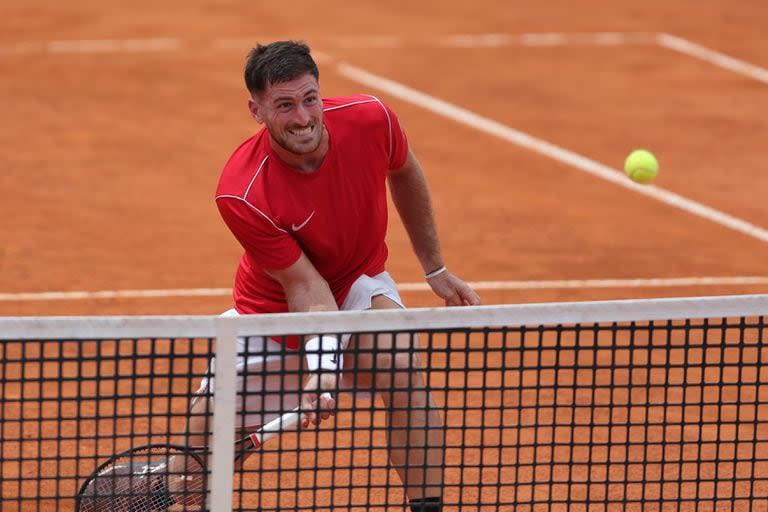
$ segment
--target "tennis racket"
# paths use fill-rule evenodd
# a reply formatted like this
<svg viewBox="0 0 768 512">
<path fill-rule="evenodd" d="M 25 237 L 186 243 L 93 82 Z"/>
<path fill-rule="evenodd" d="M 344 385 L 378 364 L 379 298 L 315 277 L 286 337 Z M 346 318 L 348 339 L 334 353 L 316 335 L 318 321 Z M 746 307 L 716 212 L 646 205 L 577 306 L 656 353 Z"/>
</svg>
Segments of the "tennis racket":
<svg viewBox="0 0 768 512">
<path fill-rule="evenodd" d="M 207 479 L 206 464 L 202 449 L 171 444 L 148 444 L 119 453 L 100 465 L 82 485 L 76 499 L 76 512 L 149 512 L 181 510 L 191 512 L 204 510 Z M 284 414 L 234 443 L 236 461 L 246 453 L 259 449 L 262 444 L 280 433 L 297 429 L 303 416 L 297 408 Z"/>
</svg>

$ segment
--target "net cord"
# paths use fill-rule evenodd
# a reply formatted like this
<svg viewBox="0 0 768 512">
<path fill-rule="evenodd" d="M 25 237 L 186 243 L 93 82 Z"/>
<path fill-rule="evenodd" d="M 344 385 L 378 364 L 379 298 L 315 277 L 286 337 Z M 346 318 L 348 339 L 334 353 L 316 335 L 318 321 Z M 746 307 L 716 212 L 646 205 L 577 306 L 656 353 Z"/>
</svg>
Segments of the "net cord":
<svg viewBox="0 0 768 512">
<path fill-rule="evenodd" d="M 460 316 L 451 308 L 420 308 L 396 310 L 263 314 L 237 317 L 238 335 L 274 335 L 331 332 L 351 333 L 356 332 L 390 331 L 401 326 L 418 325 L 423 329 L 442 329 L 482 327 L 498 325 L 515 326 L 525 325 L 667 320 L 766 315 L 768 311 L 768 294 L 749 295 L 646 299 L 480 306 L 462 307 Z M 215 335 L 218 316 L 103 316 L 96 317 L 0 317 L 0 331 L 5 339 L 100 339 L 156 337 L 211 337 Z"/>
</svg>

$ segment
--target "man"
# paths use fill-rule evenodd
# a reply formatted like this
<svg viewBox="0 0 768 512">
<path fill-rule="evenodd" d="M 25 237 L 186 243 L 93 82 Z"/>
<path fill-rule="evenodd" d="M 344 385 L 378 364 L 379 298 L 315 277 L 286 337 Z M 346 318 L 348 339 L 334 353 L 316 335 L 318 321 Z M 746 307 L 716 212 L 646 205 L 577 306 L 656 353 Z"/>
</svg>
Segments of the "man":
<svg viewBox="0 0 768 512">
<path fill-rule="evenodd" d="M 306 45 L 289 41 L 260 45 L 249 53 L 245 69 L 245 82 L 251 96 L 247 104 L 253 118 L 266 126 L 236 149 L 222 172 L 215 199 L 222 217 L 245 250 L 234 281 L 235 314 L 403 308 L 396 286 L 385 269 L 387 254 L 385 239 L 387 223 L 386 183 L 432 290 L 449 305 L 477 305 L 480 301 L 474 290 L 447 270 L 442 259 L 426 181 L 395 114 L 377 98 L 363 95 L 321 99 L 318 81 L 319 71 Z M 336 403 L 327 392 L 344 388 L 345 368 L 355 367 L 356 385 L 370 385 L 389 406 L 390 456 L 403 481 L 413 511 L 441 511 L 443 422 L 424 385 L 420 364 L 409 337 L 378 337 L 374 354 L 374 338 L 368 335 L 351 338 L 312 337 L 304 341 L 310 378 L 296 387 L 308 422 L 318 423 L 331 415 Z M 290 407 L 283 395 L 281 404 L 270 404 L 262 390 L 273 389 L 262 381 L 246 383 L 249 390 L 258 390 L 243 409 L 243 426 L 251 427 L 267 421 L 266 415 Z M 252 353 L 285 351 L 275 340 L 242 341 L 241 352 L 248 346 Z M 255 374 L 265 359 L 260 355 L 241 359 L 240 364 Z M 300 340 L 287 340 L 285 349 L 298 350 Z M 295 385 L 280 379 L 283 392 Z M 285 370 L 298 365 L 285 362 Z"/>
</svg>

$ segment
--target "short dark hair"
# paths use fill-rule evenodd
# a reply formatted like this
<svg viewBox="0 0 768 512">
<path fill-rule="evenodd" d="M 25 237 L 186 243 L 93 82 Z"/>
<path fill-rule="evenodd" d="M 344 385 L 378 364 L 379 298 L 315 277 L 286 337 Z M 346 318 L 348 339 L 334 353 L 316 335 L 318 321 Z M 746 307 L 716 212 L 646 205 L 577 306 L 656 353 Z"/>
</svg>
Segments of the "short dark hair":
<svg viewBox="0 0 768 512">
<path fill-rule="evenodd" d="M 263 92 L 269 85 L 293 80 L 307 73 L 311 74 L 319 80 L 319 69 L 310 54 L 310 49 L 306 44 L 295 41 L 277 41 L 264 45 L 258 45 L 249 52 L 246 62 L 244 73 L 246 87 L 252 95 Z"/>
</svg>

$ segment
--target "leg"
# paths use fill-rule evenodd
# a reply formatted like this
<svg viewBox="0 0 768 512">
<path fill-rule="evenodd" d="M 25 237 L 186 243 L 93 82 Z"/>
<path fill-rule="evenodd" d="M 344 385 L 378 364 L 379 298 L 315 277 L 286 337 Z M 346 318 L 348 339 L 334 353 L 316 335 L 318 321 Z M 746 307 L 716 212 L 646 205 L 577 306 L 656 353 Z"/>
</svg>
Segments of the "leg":
<svg viewBox="0 0 768 512">
<path fill-rule="evenodd" d="M 297 352 L 284 350 L 279 343 L 265 338 L 256 336 L 247 338 L 238 338 L 238 358 L 237 362 L 238 378 L 236 389 L 246 389 L 246 394 L 241 400 L 238 395 L 236 414 L 236 437 L 240 438 L 255 430 L 262 424 L 297 406 L 301 389 L 298 370 L 302 359 Z M 191 403 L 189 416 L 184 433 L 178 436 L 176 442 L 182 445 L 194 447 L 209 447 L 212 424 L 213 399 L 209 398 L 209 387 L 214 386 L 211 380 L 206 380 Z M 185 482 L 180 479 L 171 477 L 168 484 L 171 494 L 175 496 L 183 495 Z M 179 457 L 169 459 L 169 474 L 182 474 L 186 463 Z M 232 455 L 238 457 L 234 463 L 237 471 L 249 456 L 251 452 L 235 450 Z M 181 504 L 177 504 L 167 510 L 174 512 L 185 510 Z M 214 374 L 215 360 L 210 366 L 210 374 Z M 191 508 L 188 510 L 201 510 L 198 508 Z"/>
<path fill-rule="evenodd" d="M 190 510 L 199 510 L 203 504 L 204 496 L 198 492 L 205 487 L 204 482 L 205 475 L 195 475 L 201 481 L 191 481 L 183 477 L 187 470 L 188 459 L 183 456 L 171 456 L 167 463 L 167 483 L 161 480 L 157 483 L 156 493 L 166 495 L 165 499 L 157 500 L 164 502 L 164 507 L 157 509 L 162 511 L 179 512 Z M 176 444 L 191 447 L 207 447 L 207 434 L 210 430 L 210 419 L 207 412 L 212 410 L 212 403 L 205 394 L 199 394 L 191 401 L 190 414 L 184 434 L 177 436 Z M 207 462 L 204 454 L 203 461 Z"/>
<path fill-rule="evenodd" d="M 389 444 L 390 458 L 405 486 L 407 495 L 411 501 L 428 497 L 440 497 L 442 493 L 444 432 L 442 419 L 430 394 L 425 388 L 420 357 L 411 350 L 419 346 L 416 338 L 406 334 L 397 336 L 378 336 L 376 340 L 370 335 L 356 337 L 351 343 L 355 345 L 349 353 L 356 354 L 355 365 L 358 370 L 370 371 L 375 389 L 382 397 L 388 407 Z M 372 297 L 372 309 L 391 309 L 401 307 L 383 294 Z M 376 351 L 375 361 L 372 351 L 375 347 Z"/>
<path fill-rule="evenodd" d="M 201 481 L 191 481 L 182 477 L 187 469 L 187 458 L 182 456 L 171 456 L 168 461 L 168 471 L 166 508 L 157 509 L 170 512 L 201 511 L 204 504 L 204 496 L 198 492 L 206 487 L 206 483 L 201 480 L 207 477 L 203 475 L 194 475 Z M 200 394 L 191 401 L 190 414 L 184 434 L 177 436 L 176 443 L 182 445 L 190 447 L 200 447 L 202 452 L 201 456 L 206 466 L 208 465 L 207 455 L 204 448 L 210 446 L 210 435 L 212 431 L 211 418 L 210 414 L 213 409 L 213 401 L 205 394 Z"/>
</svg>

